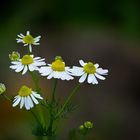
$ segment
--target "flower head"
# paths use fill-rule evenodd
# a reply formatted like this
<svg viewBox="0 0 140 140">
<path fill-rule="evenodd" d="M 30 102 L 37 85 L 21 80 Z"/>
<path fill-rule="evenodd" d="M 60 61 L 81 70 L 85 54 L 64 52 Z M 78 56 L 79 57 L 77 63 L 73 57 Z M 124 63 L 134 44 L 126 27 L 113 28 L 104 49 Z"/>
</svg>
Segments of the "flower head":
<svg viewBox="0 0 140 140">
<path fill-rule="evenodd" d="M 26 46 L 29 45 L 29 51 L 32 52 L 32 46 L 30 45 L 38 45 L 41 43 L 37 43 L 40 41 L 41 36 L 35 37 L 35 38 L 31 35 L 29 31 L 27 31 L 26 35 L 21 34 L 17 36 L 20 37 L 16 39 L 17 41 L 17 43 L 23 43 L 25 47 Z"/>
<path fill-rule="evenodd" d="M 10 55 L 9 53 L 9 57 L 11 61 L 16 61 L 20 59 L 20 54 L 17 52 L 13 51 Z"/>
<path fill-rule="evenodd" d="M 22 70 L 22 74 L 25 74 L 28 70 L 31 71 L 38 70 L 40 66 L 43 66 L 47 64 L 43 61 L 46 59 L 42 59 L 39 57 L 35 57 L 32 55 L 24 55 L 22 58 L 16 61 L 12 61 L 11 63 L 13 64 L 10 66 L 10 68 L 15 70 L 15 72 L 21 72 Z"/>
<path fill-rule="evenodd" d="M 99 68 L 99 64 L 95 64 L 91 62 L 86 63 L 82 60 L 79 61 L 79 62 L 82 67 L 73 66 L 73 68 L 68 71 L 70 71 L 72 75 L 76 76 L 80 76 L 79 82 L 82 83 L 86 80 L 86 77 L 89 84 L 98 84 L 97 78 L 101 80 L 105 80 L 105 77 L 101 75 L 106 75 L 108 74 L 108 70 L 106 69 Z"/>
<path fill-rule="evenodd" d="M 6 90 L 6 88 L 4 84 L 2 83 L 0 83 L 0 95 L 3 94 Z"/>
<path fill-rule="evenodd" d="M 88 129 L 94 128 L 93 127 L 93 123 L 89 121 L 87 121 L 84 123 L 84 127 Z"/>
<path fill-rule="evenodd" d="M 57 56 L 54 61 L 50 64 L 48 64 L 48 66 L 41 67 L 39 70 L 39 72 L 40 72 L 42 76 L 47 76 L 47 79 L 56 78 L 56 79 L 67 80 L 72 80 L 73 78 L 70 74 L 68 70 L 71 69 L 65 65 L 65 63 L 60 56 Z"/>
<path fill-rule="evenodd" d="M 20 109 L 23 108 L 24 105 L 26 109 L 29 110 L 34 107 L 34 103 L 37 104 L 39 104 L 39 101 L 36 99 L 42 99 L 40 100 L 44 99 L 40 96 L 41 95 L 36 93 L 38 92 L 32 91 L 32 89 L 26 86 L 22 86 L 19 91 L 17 96 L 14 97 L 13 103 L 13 107 L 17 106 L 19 104 L 20 105 Z"/>
</svg>

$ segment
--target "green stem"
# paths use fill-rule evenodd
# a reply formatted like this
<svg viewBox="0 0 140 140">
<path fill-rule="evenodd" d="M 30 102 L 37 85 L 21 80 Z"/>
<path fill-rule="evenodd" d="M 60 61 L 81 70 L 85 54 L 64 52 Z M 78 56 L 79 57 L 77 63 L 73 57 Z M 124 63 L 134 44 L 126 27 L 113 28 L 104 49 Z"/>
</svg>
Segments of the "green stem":
<svg viewBox="0 0 140 140">
<path fill-rule="evenodd" d="M 55 118 L 58 118 L 61 114 L 65 108 L 66 106 L 69 102 L 73 96 L 79 89 L 81 85 L 82 84 L 78 84 L 72 91 L 65 102 L 60 111 L 56 114 Z"/>
<path fill-rule="evenodd" d="M 50 121 L 47 132 L 48 132 L 48 135 L 52 136 L 53 134 L 52 135 L 53 131 L 52 133 L 54 119 L 53 112 L 53 106 L 55 102 L 55 96 L 57 84 L 57 81 L 59 80 L 55 79 L 53 88 L 52 93 L 52 95 L 50 107 L 50 112 L 49 110 L 50 114 Z"/>
<path fill-rule="evenodd" d="M 40 117 L 38 118 L 36 118 L 36 120 L 40 125 L 41 128 L 45 128 L 46 126 L 46 118 L 44 116 L 43 110 L 41 106 L 39 104 L 38 107 L 36 109 L 37 112 Z M 39 86 L 39 79 L 38 75 L 35 74 L 37 73 L 30 72 L 31 78 L 32 76 L 32 82 L 33 80 L 35 90 L 40 94 L 41 94 L 41 90 Z M 34 113 L 34 118 L 36 116 Z"/>
<path fill-rule="evenodd" d="M 39 79 L 35 73 L 31 72 L 30 73 L 30 74 L 34 83 L 34 86 L 37 92 L 41 93 L 41 90 L 39 86 Z"/>
<path fill-rule="evenodd" d="M 35 119 L 39 125 L 41 128 L 42 126 L 42 125 L 35 113 L 31 110 L 30 111 Z"/>
<path fill-rule="evenodd" d="M 11 102 L 12 102 L 11 98 L 4 94 L 2 94 L 3 97 Z"/>
<path fill-rule="evenodd" d="M 55 94 L 57 85 L 57 81 L 59 80 L 55 79 L 54 81 L 54 85 L 53 89 L 52 94 L 51 104 L 55 102 Z"/>
</svg>

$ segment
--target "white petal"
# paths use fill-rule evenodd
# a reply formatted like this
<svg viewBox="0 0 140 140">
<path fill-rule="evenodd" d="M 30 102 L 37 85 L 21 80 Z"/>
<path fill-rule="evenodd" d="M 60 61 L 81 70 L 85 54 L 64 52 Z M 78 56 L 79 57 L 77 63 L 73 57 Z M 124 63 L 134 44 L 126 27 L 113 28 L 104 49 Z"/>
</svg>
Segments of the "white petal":
<svg viewBox="0 0 140 140">
<path fill-rule="evenodd" d="M 30 35 L 30 33 L 31 32 L 27 31 L 26 35 Z"/>
<path fill-rule="evenodd" d="M 95 74 L 89 74 L 88 77 L 88 83 L 92 83 L 94 75 Z"/>
<path fill-rule="evenodd" d="M 54 72 L 50 73 L 50 75 L 46 78 L 49 79 L 50 79 L 54 77 Z"/>
<path fill-rule="evenodd" d="M 30 71 L 34 71 L 35 69 L 33 65 L 34 64 L 29 64 L 31 65 L 28 65 Z"/>
<path fill-rule="evenodd" d="M 96 69 L 99 67 L 99 64 L 96 64 L 94 65 Z"/>
<path fill-rule="evenodd" d="M 25 100 L 25 107 L 28 111 L 30 109 L 30 105 L 28 104 L 28 100 L 26 96 L 24 100 Z"/>
<path fill-rule="evenodd" d="M 33 39 L 36 41 L 36 42 L 40 40 L 41 36 L 38 36 Z"/>
<path fill-rule="evenodd" d="M 83 68 L 81 67 L 73 66 L 73 68 L 68 70 L 70 73 L 71 71 L 71 75 L 78 76 L 80 76 L 84 74 Z"/>
<path fill-rule="evenodd" d="M 39 99 L 43 99 L 40 95 L 40 94 L 35 93 L 37 92 L 32 92 L 32 95 L 35 97 Z"/>
<path fill-rule="evenodd" d="M 41 58 L 42 57 L 35 57 L 34 60 L 37 60 Z"/>
<path fill-rule="evenodd" d="M 12 61 L 11 63 L 15 65 L 21 64 L 21 62 L 17 61 Z"/>
<path fill-rule="evenodd" d="M 24 102 L 24 97 L 21 97 L 20 108 L 20 110 L 23 106 L 25 101 Z"/>
<path fill-rule="evenodd" d="M 43 74 L 42 76 L 46 76 L 50 74 L 52 71 L 51 67 L 46 67 L 48 66 L 44 67 L 41 67 L 39 70 L 39 72 Z"/>
<path fill-rule="evenodd" d="M 21 65 L 14 71 L 18 72 L 22 71 L 24 67 L 24 65 Z"/>
<path fill-rule="evenodd" d="M 45 58 L 43 58 L 36 61 L 39 61 L 37 62 L 45 61 Z M 35 60 L 36 60 L 36 59 L 35 58 Z"/>
<path fill-rule="evenodd" d="M 24 75 L 27 71 L 28 70 L 27 65 L 24 67 L 23 73 L 22 71 L 22 75 Z"/>
<path fill-rule="evenodd" d="M 16 69 L 20 66 L 22 65 L 20 64 L 16 65 L 11 65 L 10 68 L 12 69 Z"/>
<path fill-rule="evenodd" d="M 105 80 L 105 77 L 102 76 L 96 73 L 95 72 L 95 76 L 100 79 L 103 80 Z"/>
<path fill-rule="evenodd" d="M 73 80 L 74 78 L 70 75 L 66 73 L 65 75 L 65 79 L 68 80 Z"/>
<path fill-rule="evenodd" d="M 32 52 L 32 47 L 30 43 L 29 46 L 29 51 Z"/>
<path fill-rule="evenodd" d="M 16 100 L 12 106 L 14 107 L 18 105 L 21 99 L 20 95 L 17 100 Z"/>
<path fill-rule="evenodd" d="M 61 75 L 60 72 L 54 71 L 53 74 L 54 76 L 52 77 L 59 79 L 60 79 Z"/>
<path fill-rule="evenodd" d="M 93 76 L 93 79 L 92 84 L 98 84 L 98 82 L 95 76 Z"/>
<path fill-rule="evenodd" d="M 25 43 L 24 46 L 28 46 L 29 45 L 24 42 L 23 40 L 23 43 Z"/>
<path fill-rule="evenodd" d="M 108 71 L 107 69 L 98 68 L 96 71 L 97 73 L 103 75 L 107 75 Z"/>
<path fill-rule="evenodd" d="M 27 95 L 28 103 L 32 109 L 33 105 L 34 106 L 32 101 L 29 95 L 28 97 Z"/>
<path fill-rule="evenodd" d="M 37 104 L 39 103 L 37 99 L 31 94 L 32 95 L 30 95 L 34 103 Z"/>
<path fill-rule="evenodd" d="M 85 80 L 87 76 L 87 73 L 83 74 L 79 80 L 80 83 L 83 83 Z"/>
<path fill-rule="evenodd" d="M 35 60 L 33 64 L 36 66 L 43 66 L 47 64 L 44 62 L 40 62 L 36 60 Z"/>
<path fill-rule="evenodd" d="M 79 60 L 80 65 L 83 66 L 86 64 L 83 60 Z"/>
<path fill-rule="evenodd" d="M 15 95 L 13 102 L 14 102 L 18 99 L 19 95 L 17 95 L 16 97 Z"/>
</svg>

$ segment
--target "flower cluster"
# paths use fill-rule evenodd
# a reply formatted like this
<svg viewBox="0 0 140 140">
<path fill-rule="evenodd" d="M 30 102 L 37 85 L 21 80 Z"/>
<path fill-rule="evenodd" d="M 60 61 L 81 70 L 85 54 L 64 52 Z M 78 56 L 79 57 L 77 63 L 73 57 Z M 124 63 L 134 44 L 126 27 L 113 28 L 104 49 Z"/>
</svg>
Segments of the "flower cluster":
<svg viewBox="0 0 140 140">
<path fill-rule="evenodd" d="M 32 46 L 35 45 L 39 45 L 39 43 L 41 36 L 35 37 L 35 38 L 31 35 L 29 31 L 27 31 L 26 35 L 20 34 L 19 34 L 17 39 L 17 43 L 23 43 L 25 47 L 26 46 L 29 46 L 29 52 L 21 57 L 20 58 L 20 54 L 17 52 L 13 52 L 13 53 L 9 55 L 11 62 L 11 66 L 9 67 L 15 71 L 15 72 L 22 73 L 22 75 L 26 74 L 29 70 L 29 72 L 37 71 L 43 76 L 47 77 L 47 79 L 56 78 L 54 79 L 67 80 L 73 80 L 75 76 L 76 77 L 79 77 L 79 83 L 81 83 L 86 82 L 86 78 L 87 79 L 87 83 L 92 84 L 98 84 L 98 80 L 96 79 L 105 80 L 105 76 L 109 73 L 107 69 L 103 69 L 99 67 L 99 64 L 91 62 L 84 62 L 83 60 L 79 60 L 80 66 L 73 66 L 72 68 L 66 65 L 66 64 L 62 58 L 63 57 L 57 56 L 56 56 L 54 61 L 50 64 L 46 64 L 45 59 L 45 58 L 38 57 L 34 57 L 32 53 Z M 28 110 L 34 106 L 33 103 L 38 104 L 38 103 L 36 99 L 43 99 L 42 97 L 32 90 L 25 86 L 24 86 L 19 90 L 19 95 L 15 97 L 13 106 L 15 107 L 16 105 L 20 104 L 20 108 L 22 108 L 24 104 L 26 106 L 24 107 Z"/>
</svg>

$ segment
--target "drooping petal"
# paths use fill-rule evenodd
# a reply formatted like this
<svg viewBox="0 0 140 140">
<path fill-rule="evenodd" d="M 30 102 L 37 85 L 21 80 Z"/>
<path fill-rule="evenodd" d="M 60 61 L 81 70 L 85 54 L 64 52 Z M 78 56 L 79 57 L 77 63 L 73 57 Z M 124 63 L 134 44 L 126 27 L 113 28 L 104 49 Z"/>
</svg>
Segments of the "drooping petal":
<svg viewBox="0 0 140 140">
<path fill-rule="evenodd" d="M 23 73 L 22 71 L 22 75 L 24 75 L 27 71 L 28 70 L 27 65 L 24 67 Z"/>
<path fill-rule="evenodd" d="M 88 77 L 88 83 L 92 83 L 94 75 L 95 74 L 89 74 Z"/>
<path fill-rule="evenodd" d="M 35 97 L 39 99 L 43 99 L 40 95 L 40 94 L 35 93 L 37 92 L 32 92 L 32 95 Z"/>
<path fill-rule="evenodd" d="M 27 100 L 30 107 L 31 108 L 34 106 L 32 101 L 30 97 L 31 96 L 27 96 Z"/>
<path fill-rule="evenodd" d="M 32 99 L 35 104 L 39 104 L 38 100 L 31 94 L 32 95 L 30 95 Z"/>
<path fill-rule="evenodd" d="M 85 80 L 87 76 L 87 73 L 83 74 L 79 80 L 80 83 L 83 83 Z"/>
<path fill-rule="evenodd" d="M 22 65 L 18 66 L 18 68 L 14 71 L 17 72 L 21 72 L 23 70 L 24 66 L 25 65 Z"/>
<path fill-rule="evenodd" d="M 21 97 L 20 108 L 20 110 L 23 106 L 25 102 L 24 97 Z"/>
<path fill-rule="evenodd" d="M 18 105 L 21 100 L 21 99 L 20 95 L 17 100 L 14 102 L 12 106 L 14 107 Z"/>
<path fill-rule="evenodd" d="M 28 65 L 30 71 L 34 71 L 35 69 L 33 65 L 34 64 L 29 64 L 31 65 Z"/>
<path fill-rule="evenodd" d="M 93 79 L 92 84 L 98 84 L 98 82 L 95 76 L 93 76 Z"/>
<path fill-rule="evenodd" d="M 24 100 L 25 100 L 25 108 L 28 110 L 30 110 L 30 105 L 28 104 L 28 100 L 26 96 Z"/>
</svg>

